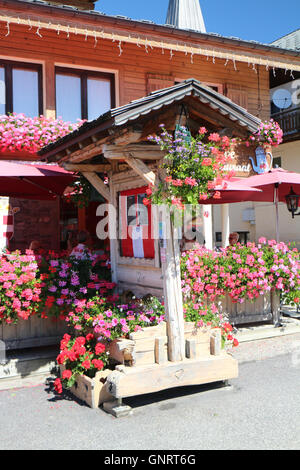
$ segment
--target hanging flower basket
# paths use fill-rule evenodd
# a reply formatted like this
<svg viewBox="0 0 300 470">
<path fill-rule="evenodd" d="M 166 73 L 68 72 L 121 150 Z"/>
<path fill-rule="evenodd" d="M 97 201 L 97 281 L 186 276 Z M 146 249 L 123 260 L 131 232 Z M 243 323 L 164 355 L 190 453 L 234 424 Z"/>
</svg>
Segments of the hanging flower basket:
<svg viewBox="0 0 300 470">
<path fill-rule="evenodd" d="M 208 199 L 209 197 L 220 198 L 220 192 L 213 190 L 234 174 L 224 172 L 225 165 L 231 161 L 231 156 L 229 151 L 231 142 L 227 136 L 222 137 L 217 133 L 208 134 L 206 128 L 201 127 L 196 138 L 191 136 L 187 139 L 185 127 L 178 129 L 174 136 L 167 132 L 162 123 L 161 125 L 162 131 L 160 136 L 149 136 L 149 140 L 157 143 L 166 154 L 163 160 L 161 167 L 165 173 L 164 181 L 159 184 L 158 188 L 153 188 L 149 187 L 147 191 L 147 197 L 144 201 L 145 206 L 150 203 L 159 204 L 166 204 L 182 209 L 185 204 L 192 204 L 197 205 L 199 201 Z"/>
</svg>

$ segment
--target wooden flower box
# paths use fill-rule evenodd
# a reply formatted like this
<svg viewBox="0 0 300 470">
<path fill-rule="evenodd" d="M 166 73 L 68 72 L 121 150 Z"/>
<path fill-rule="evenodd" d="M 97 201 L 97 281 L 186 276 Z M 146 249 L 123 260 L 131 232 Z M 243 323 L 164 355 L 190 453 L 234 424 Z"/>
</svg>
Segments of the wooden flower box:
<svg viewBox="0 0 300 470">
<path fill-rule="evenodd" d="M 65 321 L 53 318 L 43 319 L 36 315 L 31 317 L 27 320 L 19 319 L 17 325 L 4 323 L 0 325 L 0 340 L 5 343 L 6 350 L 12 350 L 26 348 L 38 347 L 54 345 L 59 345 L 61 339 L 64 334 L 70 331 L 70 329 Z"/>
<path fill-rule="evenodd" d="M 186 346 L 186 358 L 203 358 L 208 357 L 212 355 L 216 355 L 220 354 L 221 348 L 221 330 L 218 328 L 211 328 L 210 326 L 196 327 L 194 322 L 184 322 L 184 334 Z"/>
<path fill-rule="evenodd" d="M 129 339 L 120 338 L 113 341 L 109 346 L 110 357 L 115 360 L 118 364 L 123 364 L 127 366 L 144 366 L 156 364 L 162 364 L 168 361 L 168 350 L 167 327 L 167 323 L 163 323 L 157 326 L 145 328 L 141 331 L 131 333 Z M 194 323 L 185 322 L 184 326 L 185 332 L 184 334 L 186 347 L 186 358 L 204 358 L 219 354 L 221 347 L 221 330 L 208 327 L 196 328 Z"/>
<path fill-rule="evenodd" d="M 274 291 L 263 294 L 253 301 L 247 300 L 242 303 L 234 303 L 228 295 L 218 302 L 219 311 L 227 316 L 231 325 L 241 325 L 251 323 L 269 322 L 275 325 L 279 322 L 280 316 L 280 297 L 278 292 Z"/>
<path fill-rule="evenodd" d="M 95 409 L 105 402 L 110 401 L 114 399 L 110 393 L 106 390 L 105 383 L 108 376 L 112 371 L 108 369 L 97 372 L 94 378 L 92 379 L 84 375 L 78 375 L 77 379 L 74 386 L 70 389 L 69 389 L 72 394 L 79 399 L 85 402 L 90 408 Z M 61 364 L 60 369 L 61 377 L 64 370 L 65 370 L 65 366 Z"/>
<path fill-rule="evenodd" d="M 160 325 L 149 327 L 130 334 L 128 339 L 124 339 L 122 338 L 114 340 L 109 347 L 110 357 L 120 364 L 124 364 L 130 366 L 139 366 L 148 365 L 165 362 L 168 358 L 167 345 L 167 325 L 163 321 Z"/>
</svg>

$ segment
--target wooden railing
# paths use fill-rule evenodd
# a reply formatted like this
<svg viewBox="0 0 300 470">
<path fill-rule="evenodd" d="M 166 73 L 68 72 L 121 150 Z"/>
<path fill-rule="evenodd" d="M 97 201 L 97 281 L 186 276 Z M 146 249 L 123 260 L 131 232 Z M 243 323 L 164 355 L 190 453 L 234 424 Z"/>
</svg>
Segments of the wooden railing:
<svg viewBox="0 0 300 470">
<path fill-rule="evenodd" d="M 280 126 L 283 130 L 284 136 L 292 136 L 298 133 L 300 134 L 300 107 L 291 110 L 285 111 L 283 111 L 279 113 L 273 114 L 272 117 L 275 121 L 277 121 Z"/>
</svg>

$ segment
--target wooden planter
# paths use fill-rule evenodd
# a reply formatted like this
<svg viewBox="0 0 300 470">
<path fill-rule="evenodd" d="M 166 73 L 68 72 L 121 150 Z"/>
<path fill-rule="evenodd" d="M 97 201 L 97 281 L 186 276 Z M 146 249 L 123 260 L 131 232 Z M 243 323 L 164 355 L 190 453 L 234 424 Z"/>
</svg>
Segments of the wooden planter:
<svg viewBox="0 0 300 470">
<path fill-rule="evenodd" d="M 135 366 L 144 366 L 156 364 L 162 364 L 168 362 L 168 350 L 167 327 L 166 322 L 157 326 L 145 328 L 141 331 L 130 334 L 130 339 L 117 339 L 112 342 L 109 347 L 110 356 L 119 364 L 123 364 L 130 367 Z M 220 353 L 221 345 L 221 330 L 208 327 L 196 328 L 194 323 L 185 322 L 184 326 L 185 332 L 186 358 L 192 359 L 195 358 L 206 358 Z"/>
<path fill-rule="evenodd" d="M 109 347 L 110 357 L 120 364 L 124 364 L 128 366 L 141 366 L 164 362 L 168 360 L 167 343 L 167 324 L 164 322 L 159 325 L 145 328 L 140 331 L 129 334 L 129 339 L 117 339 L 112 342 Z"/>
<path fill-rule="evenodd" d="M 0 325 L 0 340 L 4 342 L 7 350 L 36 347 L 60 344 L 59 343 L 63 335 L 70 330 L 66 322 L 62 320 L 51 319 L 51 318 L 46 319 L 38 318 L 37 316 L 33 316 L 26 320 L 19 319 L 17 325 L 9 324 L 4 324 Z"/>
<path fill-rule="evenodd" d="M 96 376 L 92 379 L 84 375 L 79 375 L 74 386 L 70 389 L 69 389 L 72 394 L 79 399 L 85 402 L 90 408 L 95 409 L 105 402 L 113 400 L 113 398 L 107 390 L 105 386 L 105 383 L 108 376 L 112 371 L 108 369 L 96 372 Z M 65 369 L 65 365 L 61 365 L 60 370 L 61 376 Z"/>
<path fill-rule="evenodd" d="M 274 324 L 278 323 L 280 316 L 280 302 L 279 293 L 275 291 L 276 292 L 270 292 L 258 298 L 253 302 L 247 300 L 243 303 L 233 303 L 230 297 L 228 296 L 218 302 L 220 312 L 224 313 L 228 318 L 230 323 L 234 325 L 240 325 L 249 323 L 270 322 Z"/>
<path fill-rule="evenodd" d="M 197 328 L 194 322 L 184 322 L 184 333 L 186 348 L 186 357 L 194 359 L 197 358 L 204 358 L 209 357 L 212 355 L 219 355 L 221 352 L 221 330 L 218 328 L 205 327 L 207 326 Z"/>
</svg>

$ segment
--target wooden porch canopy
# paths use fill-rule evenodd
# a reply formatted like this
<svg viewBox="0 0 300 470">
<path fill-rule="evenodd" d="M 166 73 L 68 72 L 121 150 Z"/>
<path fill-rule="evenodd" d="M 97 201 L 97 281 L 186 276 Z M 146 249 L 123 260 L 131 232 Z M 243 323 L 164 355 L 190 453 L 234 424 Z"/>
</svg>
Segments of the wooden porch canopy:
<svg viewBox="0 0 300 470">
<path fill-rule="evenodd" d="M 258 128 L 261 121 L 223 95 L 194 79 L 189 79 L 174 86 L 153 92 L 147 96 L 120 107 L 111 110 L 92 121 L 88 121 L 75 131 L 40 150 L 39 155 L 49 162 L 56 162 L 72 164 L 90 161 L 97 156 L 102 155 L 107 159 L 106 164 L 119 158 L 115 153 L 122 151 L 124 146 L 139 144 L 145 146 L 144 150 L 148 154 L 138 157 L 150 160 L 157 159 L 157 146 L 148 143 L 147 138 L 149 134 L 158 131 L 159 124 L 164 123 L 169 130 L 174 129 L 181 113 L 181 105 L 185 104 L 190 129 L 197 132 L 201 125 L 206 125 L 209 131 L 222 130 L 224 135 L 228 132 L 231 136 L 246 137 L 249 132 L 255 132 Z M 107 172 L 107 167 L 102 168 Z"/>
<path fill-rule="evenodd" d="M 261 121 L 227 98 L 194 79 L 190 79 L 171 87 L 154 92 L 125 106 L 113 109 L 93 121 L 84 123 L 79 129 L 41 150 L 38 155 L 49 162 L 57 162 L 68 170 L 81 172 L 105 199 L 110 202 L 108 211 L 112 277 L 114 282 L 120 282 L 121 275 L 127 279 L 134 274 L 140 275 L 140 280 L 136 279 L 136 283 L 147 285 L 147 271 L 152 270 L 153 275 L 148 285 L 155 285 L 161 287 L 163 279 L 165 306 L 168 320 L 169 354 L 170 361 L 182 361 L 185 356 L 185 350 L 180 271 L 180 254 L 177 240 L 172 231 L 172 225 L 169 214 L 165 218 L 166 233 L 173 234 L 166 241 L 166 256 L 164 260 L 159 259 L 159 240 L 155 241 L 155 259 L 149 264 L 149 260 L 132 259 L 121 259 L 118 249 L 117 224 L 117 199 L 120 188 L 131 189 L 141 187 L 147 184 L 155 185 L 160 178 L 159 162 L 163 156 L 159 146 L 149 143 L 148 136 L 157 133 L 162 122 L 169 131 L 173 132 L 177 124 L 188 125 L 192 133 L 197 133 L 200 127 L 205 126 L 211 133 L 216 131 L 223 135 L 244 138 L 258 129 Z M 105 185 L 101 173 L 106 172 L 109 177 L 109 186 Z M 158 226 L 157 219 L 152 222 Z"/>
</svg>

